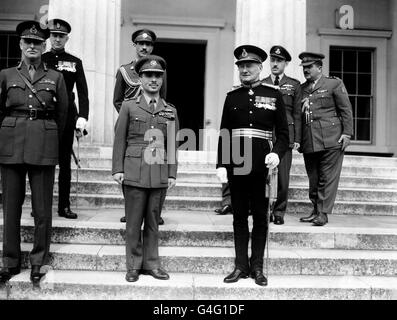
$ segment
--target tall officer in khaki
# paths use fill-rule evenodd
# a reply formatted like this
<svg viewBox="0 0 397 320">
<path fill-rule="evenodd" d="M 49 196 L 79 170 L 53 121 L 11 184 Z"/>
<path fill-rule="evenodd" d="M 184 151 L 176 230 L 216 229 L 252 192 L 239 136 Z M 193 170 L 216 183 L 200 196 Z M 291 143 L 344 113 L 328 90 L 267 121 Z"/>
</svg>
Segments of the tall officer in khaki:
<svg viewBox="0 0 397 320">
<path fill-rule="evenodd" d="M 311 222 L 317 226 L 324 226 L 328 221 L 328 216 L 332 211 L 337 192 L 345 149 L 350 143 L 353 127 L 352 107 L 345 87 L 341 79 L 333 77 L 327 77 L 322 74 L 322 60 L 325 56 L 320 53 L 303 52 L 298 56 L 302 61 L 304 75 L 307 81 L 301 85 L 302 93 L 302 116 L 303 120 L 302 129 L 302 143 L 300 151 L 303 152 L 306 170 L 309 178 L 309 197 L 314 207 L 312 212 L 309 216 L 301 218 L 300 222 Z"/>
<path fill-rule="evenodd" d="M 69 103 L 68 116 L 59 151 L 59 168 L 58 185 L 59 189 L 58 210 L 58 215 L 68 219 L 75 219 L 79 216 L 71 210 L 70 205 L 71 171 L 71 156 L 73 149 L 73 143 L 75 135 L 75 130 L 83 133 L 87 123 L 89 112 L 89 104 L 88 89 L 82 61 L 78 58 L 65 51 L 65 46 L 68 41 L 70 33 L 72 29 L 68 22 L 60 19 L 53 19 L 48 22 L 50 32 L 51 50 L 43 54 L 43 61 L 52 69 L 62 72 L 64 77 L 68 93 Z M 75 102 L 75 95 L 73 90 L 76 86 L 78 97 L 78 111 Z"/>
<path fill-rule="evenodd" d="M 156 40 L 156 35 L 152 30 L 146 29 L 141 29 L 134 31 L 131 37 L 136 51 L 136 58 L 131 63 L 120 66 L 117 72 L 113 98 L 113 103 L 115 108 L 119 113 L 123 101 L 127 99 L 137 98 L 142 93 L 140 78 L 135 68 L 136 62 L 141 58 L 151 54 L 154 48 L 154 44 Z M 163 75 L 163 84 L 160 91 L 160 96 L 166 100 L 166 72 Z M 125 216 L 120 219 L 120 222 L 126 222 L 126 218 Z M 164 224 L 163 220 L 160 216 L 159 224 Z"/>
<path fill-rule="evenodd" d="M 115 130 L 112 173 L 114 178 L 118 183 L 123 185 L 125 202 L 125 212 L 127 220 L 126 231 L 126 261 L 127 271 L 126 280 L 130 282 L 137 281 L 140 273 L 149 274 L 158 279 L 166 280 L 170 277 L 165 271 L 161 269 L 158 251 L 158 224 L 164 199 L 167 189 L 174 187 L 177 172 L 176 153 L 176 133 L 179 129 L 179 125 L 176 108 L 163 100 L 159 94 L 162 83 L 162 77 L 166 67 L 166 62 L 160 56 L 148 55 L 138 61 L 135 67 L 139 75 L 142 86 L 143 93 L 135 99 L 127 100 L 123 102 Z M 144 220 L 143 239 L 141 232 L 141 227 Z"/>
<path fill-rule="evenodd" d="M 284 224 L 284 218 L 287 207 L 288 199 L 288 194 L 290 175 L 290 170 L 292 162 L 292 149 L 296 150 L 300 147 L 301 137 L 301 95 L 300 82 L 293 78 L 287 76 L 284 72 L 286 67 L 291 60 L 289 52 L 283 46 L 278 45 L 271 47 L 270 54 L 270 60 L 271 74 L 267 78 L 263 79 L 264 82 L 278 87 L 282 94 L 285 107 L 289 131 L 289 147 L 278 165 L 278 186 L 277 199 L 272 209 L 272 214 L 269 221 L 274 221 L 274 224 L 280 225 Z"/>
<path fill-rule="evenodd" d="M 68 99 L 65 82 L 61 73 L 47 68 L 41 60 L 41 56 L 45 49 L 45 41 L 49 36 L 49 29 L 42 29 L 40 24 L 35 21 L 25 21 L 18 25 L 16 31 L 21 36 L 20 45 L 22 53 L 22 62 L 16 67 L 0 71 L 0 108 L 3 119 L 0 130 L 0 159 L 3 195 L 4 226 L 3 241 L 3 260 L 4 268 L 0 274 L 3 281 L 20 272 L 21 259 L 20 238 L 20 221 L 26 188 L 26 174 L 28 174 L 32 195 L 32 206 L 35 213 L 35 225 L 33 249 L 30 253 L 31 277 L 32 282 L 37 282 L 41 279 L 40 267 L 47 263 L 51 237 L 52 213 L 52 202 L 55 167 L 58 162 L 58 140 L 64 130 L 68 107 Z"/>
</svg>

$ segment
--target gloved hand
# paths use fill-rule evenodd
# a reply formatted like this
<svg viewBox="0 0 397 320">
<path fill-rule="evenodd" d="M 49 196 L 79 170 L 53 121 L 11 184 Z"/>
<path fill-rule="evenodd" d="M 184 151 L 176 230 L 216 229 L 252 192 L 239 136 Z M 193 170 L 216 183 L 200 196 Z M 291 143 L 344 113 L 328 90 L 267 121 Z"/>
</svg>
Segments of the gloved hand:
<svg viewBox="0 0 397 320">
<path fill-rule="evenodd" d="M 228 181 L 227 176 L 227 172 L 226 168 L 222 167 L 216 169 L 216 174 L 221 183 L 227 183 Z"/>
<path fill-rule="evenodd" d="M 342 143 L 342 151 L 344 151 L 350 144 L 350 139 L 351 139 L 349 135 L 342 134 L 339 140 L 338 141 L 339 144 Z"/>
<path fill-rule="evenodd" d="M 113 179 L 119 184 L 123 184 L 122 183 L 124 179 L 124 173 L 116 173 L 113 175 Z"/>
<path fill-rule="evenodd" d="M 79 117 L 76 123 L 76 129 L 80 129 L 81 133 L 82 132 L 84 131 L 87 124 L 87 120 L 85 118 L 81 117 Z"/>
<path fill-rule="evenodd" d="M 176 184 L 176 179 L 172 178 L 168 178 L 168 190 L 172 189 Z"/>
<path fill-rule="evenodd" d="M 273 169 L 278 166 L 278 165 L 280 161 L 279 156 L 275 153 L 269 153 L 265 158 L 265 164 L 267 164 L 267 168 L 272 169 Z"/>
</svg>

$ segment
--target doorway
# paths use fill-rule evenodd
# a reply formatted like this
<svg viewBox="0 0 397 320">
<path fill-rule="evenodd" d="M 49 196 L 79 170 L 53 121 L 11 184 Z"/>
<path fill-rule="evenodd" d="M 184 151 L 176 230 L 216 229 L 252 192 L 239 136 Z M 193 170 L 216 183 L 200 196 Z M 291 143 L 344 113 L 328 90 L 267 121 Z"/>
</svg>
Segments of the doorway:
<svg viewBox="0 0 397 320">
<path fill-rule="evenodd" d="M 204 128 L 204 100 L 206 48 L 207 44 L 206 41 L 166 39 L 157 39 L 153 54 L 159 55 L 165 59 L 167 63 L 167 92 L 166 101 L 174 105 L 177 110 L 180 123 L 180 129 L 187 128 L 194 131 L 196 139 L 196 150 L 191 151 L 203 150 L 202 140 L 199 136 L 199 130 Z"/>
</svg>

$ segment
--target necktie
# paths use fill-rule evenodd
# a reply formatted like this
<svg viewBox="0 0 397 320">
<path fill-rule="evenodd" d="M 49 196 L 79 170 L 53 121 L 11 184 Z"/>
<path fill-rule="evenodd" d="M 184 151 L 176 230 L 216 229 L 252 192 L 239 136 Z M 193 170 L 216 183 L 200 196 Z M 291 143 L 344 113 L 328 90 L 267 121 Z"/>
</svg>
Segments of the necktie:
<svg viewBox="0 0 397 320">
<path fill-rule="evenodd" d="M 278 74 L 275 78 L 274 85 L 279 85 L 279 77 Z"/>
<path fill-rule="evenodd" d="M 29 74 L 32 81 L 33 81 L 35 73 L 35 69 L 34 65 L 30 65 L 29 68 Z"/>
<path fill-rule="evenodd" d="M 155 105 L 156 101 L 155 99 L 152 99 L 149 104 L 149 108 L 152 114 L 153 112 L 154 114 L 155 109 Z"/>
</svg>

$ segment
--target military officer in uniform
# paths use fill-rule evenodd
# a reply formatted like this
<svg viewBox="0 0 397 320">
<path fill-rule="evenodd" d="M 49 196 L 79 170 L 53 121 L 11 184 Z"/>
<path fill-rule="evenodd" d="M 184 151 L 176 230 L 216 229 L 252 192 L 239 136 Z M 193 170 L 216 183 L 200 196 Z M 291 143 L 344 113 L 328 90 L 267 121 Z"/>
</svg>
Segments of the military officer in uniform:
<svg viewBox="0 0 397 320">
<path fill-rule="evenodd" d="M 270 48 L 270 62 L 271 74 L 267 78 L 263 79 L 264 82 L 278 87 L 282 94 L 287 117 L 289 132 L 289 148 L 282 158 L 278 167 L 278 186 L 277 199 L 272 209 L 272 213 L 269 220 L 275 224 L 280 225 L 284 224 L 284 218 L 287 207 L 288 199 L 288 192 L 290 176 L 290 170 L 292 162 L 292 149 L 296 150 L 300 147 L 301 135 L 301 97 L 300 82 L 293 78 L 289 77 L 284 73 L 286 67 L 291 60 L 289 52 L 283 46 L 277 45 Z"/>
<path fill-rule="evenodd" d="M 164 197 L 168 189 L 174 187 L 177 172 L 176 153 L 176 133 L 179 129 L 176 108 L 162 99 L 159 94 L 166 65 L 163 58 L 153 55 L 149 55 L 140 59 L 134 67 L 139 75 L 143 93 L 136 98 L 123 101 L 118 120 L 116 124 L 114 141 L 112 173 L 115 180 L 122 185 L 124 190 L 126 222 L 126 263 L 127 269 L 126 280 L 130 282 L 137 281 L 140 273 L 152 275 L 156 279 L 168 280 L 169 276 L 165 271 L 161 269 L 158 250 L 158 225 Z M 141 233 L 141 227 L 144 220 L 143 237 Z"/>
<path fill-rule="evenodd" d="M 26 188 L 26 173 L 29 178 L 32 206 L 35 213 L 34 221 L 35 225 L 33 248 L 29 256 L 31 267 L 31 281 L 35 283 L 39 282 L 42 276 L 40 269 L 42 265 L 47 264 L 50 245 L 52 218 L 52 202 L 55 167 L 58 162 L 58 156 L 59 138 L 64 131 L 68 107 L 68 99 L 65 82 L 62 74 L 47 67 L 41 59 L 46 46 L 45 42 L 49 35 L 48 29 L 43 29 L 38 21 L 25 21 L 17 25 L 16 31 L 20 38 L 20 48 L 22 52 L 22 61 L 17 67 L 1 70 L 0 75 L 0 107 L 2 120 L 0 130 L 0 159 L 2 188 L 3 192 L 2 197 L 4 217 L 3 242 L 3 269 L 1 273 L 1 281 L 6 281 L 20 272 L 21 260 L 20 237 L 20 221 Z"/>
<path fill-rule="evenodd" d="M 79 132 L 80 134 L 84 132 L 87 122 L 89 114 L 89 107 L 88 88 L 82 62 L 80 59 L 70 54 L 65 51 L 65 46 L 69 38 L 69 34 L 71 31 L 71 27 L 68 22 L 60 19 L 53 19 L 48 22 L 48 27 L 50 31 L 51 50 L 43 54 L 43 61 L 46 62 L 47 66 L 63 73 L 68 93 L 69 109 L 65 130 L 61 139 L 61 143 L 59 151 L 59 171 L 58 184 L 59 188 L 58 215 L 68 219 L 77 219 L 77 214 L 70 209 L 71 166 L 71 157 L 75 130 Z M 74 86 L 76 86 L 78 97 L 79 106 L 78 111 L 75 102 L 75 95 L 73 91 Z"/>
<path fill-rule="evenodd" d="M 222 183 L 229 181 L 233 211 L 233 223 L 235 250 L 236 258 L 234 271 L 223 280 L 227 283 L 235 282 L 250 275 L 258 285 L 267 286 L 267 280 L 263 273 L 263 260 L 268 226 L 267 213 L 268 200 L 266 196 L 266 182 L 269 168 L 275 168 L 288 148 L 288 126 L 283 99 L 279 90 L 262 82 L 259 78 L 263 63 L 267 57 L 266 52 L 256 46 L 244 45 L 236 48 L 234 53 L 242 85 L 228 93 L 224 104 L 220 129 L 221 131 L 218 145 L 217 164 L 217 175 Z M 253 225 L 251 241 L 251 257 L 248 259 L 248 251 L 249 235 L 248 220 L 249 210 L 253 217 Z M 272 144 L 273 128 L 276 136 L 276 144 Z"/>
<path fill-rule="evenodd" d="M 328 221 L 328 216 L 332 211 L 337 192 L 345 149 L 350 143 L 353 127 L 352 107 L 345 87 L 341 79 L 333 77 L 324 76 L 322 72 L 322 60 L 325 56 L 320 53 L 303 52 L 298 56 L 302 61 L 304 75 L 307 81 L 301 85 L 303 121 L 302 126 L 302 142 L 300 150 L 303 154 L 306 169 L 309 179 L 309 197 L 313 205 L 313 211 L 309 216 L 301 218 L 300 222 L 311 222 L 316 226 L 324 226 Z"/>
<path fill-rule="evenodd" d="M 154 32 L 148 29 L 141 29 L 135 31 L 132 35 L 132 41 L 136 49 L 136 59 L 131 62 L 131 63 L 121 66 L 117 72 L 116 77 L 116 81 L 114 90 L 113 103 L 118 113 L 119 112 L 123 101 L 127 99 L 135 98 L 140 95 L 142 90 L 140 84 L 140 78 L 135 68 L 136 62 L 141 58 L 151 54 L 153 50 L 156 39 L 156 36 Z M 160 91 L 160 96 L 166 100 L 166 73 L 163 74 L 163 85 Z M 165 224 L 161 216 L 159 221 L 160 225 Z M 126 222 L 126 218 L 125 216 L 120 219 L 120 222 Z"/>
</svg>

